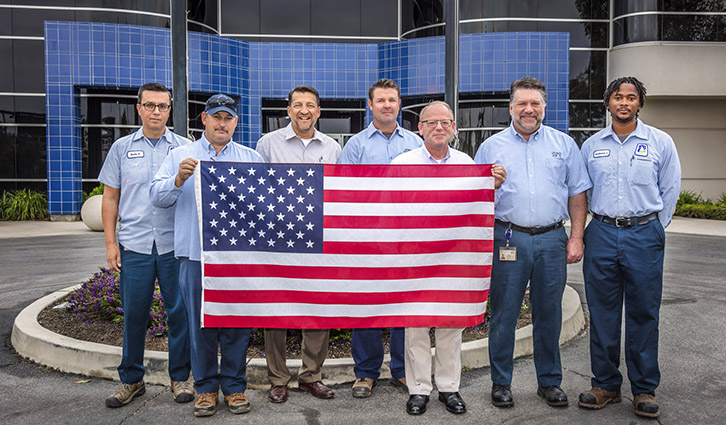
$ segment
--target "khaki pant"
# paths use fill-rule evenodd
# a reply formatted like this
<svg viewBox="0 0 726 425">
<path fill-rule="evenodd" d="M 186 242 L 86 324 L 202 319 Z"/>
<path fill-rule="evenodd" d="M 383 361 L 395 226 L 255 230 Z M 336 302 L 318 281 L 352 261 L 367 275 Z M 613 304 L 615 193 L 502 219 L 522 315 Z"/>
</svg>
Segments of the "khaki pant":
<svg viewBox="0 0 726 425">
<path fill-rule="evenodd" d="M 299 382 L 310 383 L 322 380 L 321 368 L 327 356 L 330 330 L 306 329 L 302 331 L 301 353 L 302 357 L 302 366 L 298 373 Z M 268 377 L 271 385 L 287 385 L 291 378 L 291 374 L 286 365 L 286 335 L 287 329 L 265 329 L 265 353 L 268 370 Z"/>
<path fill-rule="evenodd" d="M 432 380 L 432 361 L 430 340 L 428 327 L 405 328 L 405 371 L 409 394 L 414 395 L 429 395 L 433 389 Z M 439 392 L 455 392 L 459 390 L 461 371 L 461 345 L 463 328 L 435 328 L 435 380 Z"/>
</svg>

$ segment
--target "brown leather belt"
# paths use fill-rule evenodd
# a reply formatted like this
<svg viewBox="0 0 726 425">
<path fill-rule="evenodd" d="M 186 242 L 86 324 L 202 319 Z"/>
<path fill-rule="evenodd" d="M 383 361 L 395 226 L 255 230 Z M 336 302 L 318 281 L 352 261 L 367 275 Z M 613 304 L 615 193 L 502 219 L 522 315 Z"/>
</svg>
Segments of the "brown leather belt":
<svg viewBox="0 0 726 425">
<path fill-rule="evenodd" d="M 519 226 L 515 224 L 507 222 L 497 219 L 495 219 L 495 223 L 505 227 L 511 227 L 511 229 L 531 235 L 537 235 L 545 233 L 559 228 L 565 225 L 563 221 L 547 226 L 543 227 L 527 227 Z"/>
<path fill-rule="evenodd" d="M 648 223 L 658 218 L 657 212 L 654 212 L 647 215 L 639 217 L 613 217 L 603 216 L 599 214 L 593 213 L 592 215 L 594 219 L 608 224 L 614 225 L 617 227 L 624 228 L 633 227 L 639 225 L 643 225 Z"/>
</svg>

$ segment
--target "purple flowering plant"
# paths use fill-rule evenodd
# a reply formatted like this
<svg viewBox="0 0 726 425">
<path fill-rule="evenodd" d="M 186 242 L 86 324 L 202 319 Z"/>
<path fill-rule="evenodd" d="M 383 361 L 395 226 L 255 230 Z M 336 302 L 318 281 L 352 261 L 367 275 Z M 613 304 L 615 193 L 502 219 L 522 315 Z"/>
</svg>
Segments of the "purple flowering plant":
<svg viewBox="0 0 726 425">
<path fill-rule="evenodd" d="M 99 271 L 86 281 L 82 282 L 81 286 L 70 294 L 66 310 L 72 313 L 87 323 L 96 320 L 110 321 L 121 326 L 123 322 L 123 309 L 119 289 L 119 274 L 101 266 Z M 157 281 L 154 289 L 147 333 L 159 337 L 167 334 L 168 329 L 163 299 Z"/>
</svg>

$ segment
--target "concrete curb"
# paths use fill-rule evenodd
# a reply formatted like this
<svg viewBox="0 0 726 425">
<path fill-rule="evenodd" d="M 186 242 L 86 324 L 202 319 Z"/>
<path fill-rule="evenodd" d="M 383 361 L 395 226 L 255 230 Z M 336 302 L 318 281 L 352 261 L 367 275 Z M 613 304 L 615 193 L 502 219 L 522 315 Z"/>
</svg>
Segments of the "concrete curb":
<svg viewBox="0 0 726 425">
<path fill-rule="evenodd" d="M 122 356 L 122 348 L 118 347 L 78 340 L 49 331 L 38 323 L 37 316 L 45 307 L 67 294 L 79 286 L 74 286 L 57 291 L 40 299 L 25 308 L 15 319 L 10 342 L 19 354 L 37 363 L 55 368 L 63 372 L 74 373 L 101 378 L 118 379 L 117 368 Z M 579 296 L 575 290 L 568 286 L 564 290 L 562 329 L 560 340 L 561 344 L 571 340 L 583 330 L 585 325 L 584 316 Z M 170 382 L 167 371 L 167 352 L 145 351 L 146 383 L 166 385 Z M 355 380 L 352 357 L 343 359 L 327 359 L 323 367 L 323 374 L 326 384 L 338 384 Z M 462 347 L 462 367 L 471 369 L 489 366 L 488 339 L 464 343 Z M 253 389 L 269 388 L 265 359 L 249 359 L 247 369 L 248 386 Z M 514 353 L 515 358 L 531 355 L 533 351 L 532 334 L 532 325 L 516 330 L 516 339 Z M 301 360 L 287 360 L 288 367 L 294 375 L 301 366 Z M 381 378 L 390 378 L 390 371 L 387 366 L 390 358 L 386 355 L 382 369 Z"/>
</svg>

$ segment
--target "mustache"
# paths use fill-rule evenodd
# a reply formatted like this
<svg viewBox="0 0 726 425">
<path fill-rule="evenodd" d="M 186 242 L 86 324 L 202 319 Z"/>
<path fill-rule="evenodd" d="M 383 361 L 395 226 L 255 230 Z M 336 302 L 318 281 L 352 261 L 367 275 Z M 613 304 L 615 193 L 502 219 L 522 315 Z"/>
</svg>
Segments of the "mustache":
<svg viewBox="0 0 726 425">
<path fill-rule="evenodd" d="M 220 131 L 228 132 L 228 130 L 226 128 L 222 127 L 215 127 L 214 130 L 217 131 L 222 130 Z"/>
</svg>

